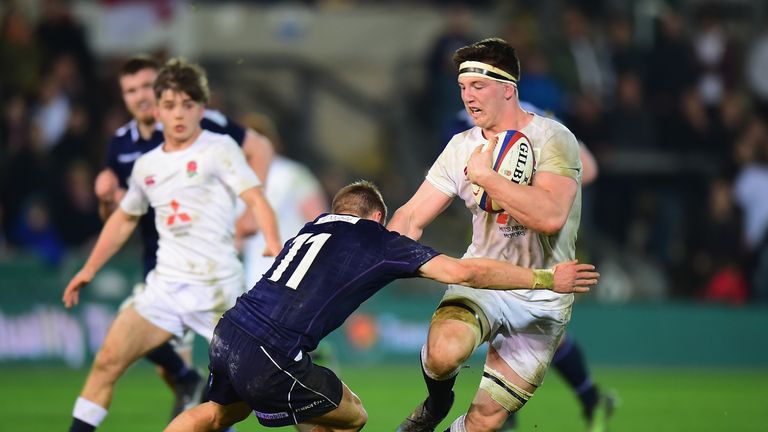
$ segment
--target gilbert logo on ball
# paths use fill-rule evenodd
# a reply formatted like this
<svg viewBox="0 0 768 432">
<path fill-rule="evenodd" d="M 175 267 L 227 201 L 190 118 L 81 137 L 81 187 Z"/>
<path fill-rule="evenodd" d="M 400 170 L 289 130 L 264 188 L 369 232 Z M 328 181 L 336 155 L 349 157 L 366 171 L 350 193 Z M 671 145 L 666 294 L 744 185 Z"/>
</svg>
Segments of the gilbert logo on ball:
<svg viewBox="0 0 768 432">
<path fill-rule="evenodd" d="M 493 169 L 505 178 L 515 183 L 523 185 L 529 185 L 535 170 L 535 162 L 531 143 L 523 133 L 513 130 L 509 130 L 497 134 L 497 143 L 493 155 Z M 479 207 L 487 212 L 496 213 L 504 211 L 480 186 L 472 183 L 472 190 L 475 200 Z M 484 149 L 490 144 L 486 143 Z"/>
</svg>

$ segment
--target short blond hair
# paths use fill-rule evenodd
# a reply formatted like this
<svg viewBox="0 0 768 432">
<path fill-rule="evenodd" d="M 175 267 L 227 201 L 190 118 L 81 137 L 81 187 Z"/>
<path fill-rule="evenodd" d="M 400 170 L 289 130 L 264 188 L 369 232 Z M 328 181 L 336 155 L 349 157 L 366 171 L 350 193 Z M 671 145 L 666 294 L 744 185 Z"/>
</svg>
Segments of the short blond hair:
<svg viewBox="0 0 768 432">
<path fill-rule="evenodd" d="M 372 182 L 365 180 L 359 180 L 341 188 L 334 197 L 332 203 L 332 213 L 345 213 L 354 214 L 361 217 L 366 217 L 372 215 L 375 211 L 380 211 L 382 216 L 379 222 L 383 224 L 387 216 L 387 207 L 379 190 Z"/>
</svg>

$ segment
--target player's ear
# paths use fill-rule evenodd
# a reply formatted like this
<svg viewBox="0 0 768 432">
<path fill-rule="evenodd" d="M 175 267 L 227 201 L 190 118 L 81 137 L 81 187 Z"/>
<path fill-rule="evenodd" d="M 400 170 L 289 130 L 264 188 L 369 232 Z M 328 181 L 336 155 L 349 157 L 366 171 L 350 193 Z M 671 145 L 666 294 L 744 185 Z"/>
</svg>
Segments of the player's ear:
<svg viewBox="0 0 768 432">
<path fill-rule="evenodd" d="M 383 219 L 383 213 L 380 211 L 373 211 L 366 219 L 372 220 L 381 224 L 384 224 L 385 221 Z"/>
<path fill-rule="evenodd" d="M 505 84 L 505 92 L 504 96 L 506 100 L 509 100 L 516 96 L 517 88 L 515 85 L 509 84 Z"/>
</svg>

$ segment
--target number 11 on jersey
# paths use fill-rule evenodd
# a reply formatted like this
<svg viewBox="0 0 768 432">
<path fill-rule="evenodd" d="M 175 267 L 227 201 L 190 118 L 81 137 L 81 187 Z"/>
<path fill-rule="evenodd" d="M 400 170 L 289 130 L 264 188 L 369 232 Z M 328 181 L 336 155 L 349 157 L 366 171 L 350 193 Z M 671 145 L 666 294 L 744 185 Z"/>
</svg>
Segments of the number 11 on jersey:
<svg viewBox="0 0 768 432">
<path fill-rule="evenodd" d="M 314 234 L 305 233 L 296 237 L 289 251 L 283 258 L 273 273 L 268 279 L 275 282 L 278 282 L 289 265 L 296 257 L 304 244 L 312 244 L 305 251 L 298 264 L 285 285 L 290 288 L 295 290 L 303 278 L 322 247 L 331 235 L 328 233 Z"/>
</svg>

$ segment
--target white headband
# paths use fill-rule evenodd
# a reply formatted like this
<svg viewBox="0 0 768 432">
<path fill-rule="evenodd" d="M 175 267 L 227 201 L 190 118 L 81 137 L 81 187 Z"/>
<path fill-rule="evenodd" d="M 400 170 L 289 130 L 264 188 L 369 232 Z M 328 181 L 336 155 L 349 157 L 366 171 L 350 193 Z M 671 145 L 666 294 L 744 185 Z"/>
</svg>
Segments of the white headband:
<svg viewBox="0 0 768 432">
<path fill-rule="evenodd" d="M 465 75 L 486 78 L 509 84 L 517 85 L 517 79 L 509 73 L 503 70 L 488 64 L 482 62 L 472 61 L 464 61 L 459 67 L 459 76 Z"/>
</svg>

